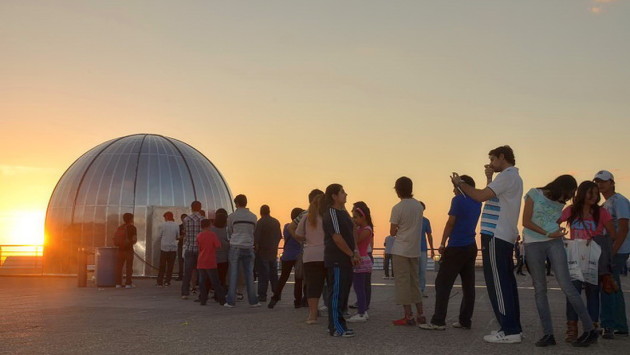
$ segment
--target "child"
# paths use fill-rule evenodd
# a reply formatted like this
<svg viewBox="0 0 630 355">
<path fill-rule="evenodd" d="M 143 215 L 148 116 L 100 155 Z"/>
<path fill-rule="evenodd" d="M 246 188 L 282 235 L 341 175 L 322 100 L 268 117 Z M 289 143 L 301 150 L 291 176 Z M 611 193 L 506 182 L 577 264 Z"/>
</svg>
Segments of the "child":
<svg viewBox="0 0 630 355">
<path fill-rule="evenodd" d="M 568 222 L 570 230 L 570 239 L 595 240 L 598 244 L 605 237 L 604 228 L 608 231 L 609 235 L 614 235 L 615 232 L 611 216 L 606 209 L 599 206 L 600 195 L 597 183 L 590 181 L 584 181 L 579 186 L 572 205 L 564 209 L 559 222 Z M 571 281 L 580 294 L 584 287 L 586 296 L 587 308 L 596 328 L 599 328 L 600 299 L 599 284 L 594 285 L 578 280 Z M 577 339 L 578 329 L 578 316 L 568 299 L 566 305 L 567 324 L 566 341 L 571 343 Z M 604 242 L 600 259 L 600 275 L 610 274 L 610 249 L 605 247 L 610 244 Z"/>
<path fill-rule="evenodd" d="M 206 281 L 209 279 L 215 291 L 215 296 L 221 305 L 225 305 L 225 291 L 219 280 L 217 268 L 216 255 L 216 250 L 222 246 L 217 236 L 210 229 L 212 222 L 208 219 L 203 219 L 201 223 L 202 232 L 197 235 L 197 242 L 199 246 L 199 251 L 197 263 L 197 267 L 200 277 L 200 295 L 199 297 L 201 305 L 206 305 L 209 289 Z"/>
<path fill-rule="evenodd" d="M 352 213 L 352 217 L 355 225 L 356 237 L 356 243 L 361 262 L 354 266 L 353 279 L 352 283 L 357 297 L 357 314 L 348 319 L 348 322 L 366 322 L 369 318 L 367 311 L 368 301 L 368 294 L 369 292 L 367 288 L 368 278 L 371 277 L 372 265 L 372 261 L 368 254 L 368 250 L 373 238 L 373 226 L 370 211 L 368 207 L 363 201 L 355 202 Z"/>
</svg>

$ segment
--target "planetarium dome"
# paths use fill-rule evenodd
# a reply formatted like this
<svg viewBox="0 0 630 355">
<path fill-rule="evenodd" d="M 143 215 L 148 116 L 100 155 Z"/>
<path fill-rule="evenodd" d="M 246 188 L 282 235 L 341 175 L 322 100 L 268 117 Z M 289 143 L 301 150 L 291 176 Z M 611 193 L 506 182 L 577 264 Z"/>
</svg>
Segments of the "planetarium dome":
<svg viewBox="0 0 630 355">
<path fill-rule="evenodd" d="M 99 145 L 79 157 L 66 171 L 57 184 L 50 199 L 47 211 L 45 225 L 44 271 L 48 273 L 76 273 L 77 251 L 81 248 L 92 250 L 97 247 L 113 246 L 112 238 L 115 230 L 122 222 L 122 215 L 128 212 L 133 213 L 138 231 L 138 242 L 135 247 L 134 275 L 150 275 L 158 273 L 153 266 L 159 264 L 160 242 L 157 233 L 158 225 L 163 222 L 163 213 L 170 210 L 175 214 L 177 223 L 181 213 L 189 213 L 191 201 L 199 200 L 206 211 L 224 208 L 230 213 L 234 210 L 231 193 L 227 183 L 216 167 L 198 150 L 179 140 L 155 134 L 136 134 L 110 140 Z"/>
</svg>

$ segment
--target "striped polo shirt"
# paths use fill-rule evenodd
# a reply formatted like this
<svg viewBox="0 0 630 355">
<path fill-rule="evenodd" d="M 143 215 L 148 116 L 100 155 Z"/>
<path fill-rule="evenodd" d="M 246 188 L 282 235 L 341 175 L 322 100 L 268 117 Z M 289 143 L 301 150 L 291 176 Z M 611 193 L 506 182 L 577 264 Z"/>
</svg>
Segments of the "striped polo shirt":
<svg viewBox="0 0 630 355">
<path fill-rule="evenodd" d="M 495 197 L 485 202 L 481 218 L 481 234 L 490 235 L 511 243 L 515 243 L 518 233 L 517 227 L 523 192 L 523 182 L 516 167 L 509 167 L 497 175 L 493 181 L 489 183 L 487 187 L 493 190 Z"/>
</svg>

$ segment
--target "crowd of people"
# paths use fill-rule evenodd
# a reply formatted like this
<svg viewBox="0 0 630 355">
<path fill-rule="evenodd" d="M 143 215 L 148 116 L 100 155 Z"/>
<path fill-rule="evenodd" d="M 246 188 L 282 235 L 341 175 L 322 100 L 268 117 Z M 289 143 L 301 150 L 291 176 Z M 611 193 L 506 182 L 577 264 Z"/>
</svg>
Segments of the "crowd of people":
<svg viewBox="0 0 630 355">
<path fill-rule="evenodd" d="M 485 167 L 486 185 L 479 189 L 471 176 L 452 173 L 453 195 L 438 250 L 441 256 L 435 282 L 435 307 L 432 317 L 427 318 L 423 306 L 428 252 L 434 257 L 433 238 L 430 222 L 424 215 L 426 204 L 414 198 L 412 180 L 403 176 L 395 181 L 395 191 L 400 200 L 391 210 L 389 236 L 385 238 L 384 279 L 394 279 L 395 302 L 402 307 L 402 318 L 391 321 L 395 326 L 417 326 L 424 330 L 445 330 L 450 293 L 459 275 L 463 294 L 458 321 L 452 324 L 453 328 L 472 329 L 475 301 L 475 263 L 478 252 L 476 236 L 480 224 L 483 271 L 488 297 L 500 328 L 483 337 L 488 343 L 520 343 L 523 339 L 513 253 L 517 251 L 517 274 L 525 264 L 534 285 L 536 305 L 544 336 L 534 344 L 542 347 L 556 344 L 547 294 L 548 266 L 566 297 L 566 341 L 577 347 L 585 347 L 596 342 L 599 336 L 608 339 L 629 334 L 620 277 L 630 253 L 630 240 L 627 236 L 630 204 L 624 196 L 616 192 L 613 174 L 604 170 L 597 172 L 593 180 L 580 183 L 571 175 L 561 175 L 545 186 L 530 189 L 523 197 L 523 184 L 510 146 L 501 146 L 489 152 L 489 162 Z M 199 292 L 197 302 L 206 306 L 211 288 L 214 300 L 224 307 L 233 308 L 246 290 L 249 307 L 260 307 L 272 290 L 267 306 L 272 309 L 281 300 L 283 288 L 294 270 L 294 307 L 308 307 L 307 324 L 317 324 L 321 309 L 327 310 L 329 335 L 337 337 L 354 337 L 355 333 L 348 323 L 369 321 L 373 260 L 374 230 L 370 208 L 364 201 L 358 201 L 346 209 L 347 194 L 342 185 L 332 183 L 323 191 L 315 189 L 308 194 L 308 209 L 293 208 L 290 221 L 283 229 L 266 204 L 260 207 L 260 219 L 248 209 L 246 195 L 237 195 L 234 199 L 236 210 L 230 214 L 223 208 L 205 214 L 199 201 L 191 203 L 191 214 L 181 216 L 182 223 L 178 226 L 171 211 L 164 214 L 165 221 L 160 227 L 161 251 L 157 286 L 169 286 L 178 248 L 183 256 L 181 298 L 187 300 L 192 292 Z M 136 239 L 132 214 L 125 214 L 122 229 L 127 241 L 120 244 L 116 287 L 122 287 L 122 270 L 126 262 L 127 277 L 125 287 L 132 287 L 129 254 Z M 283 237 L 284 244 L 279 278 L 277 267 L 278 246 Z M 356 304 L 348 304 L 352 288 L 356 296 Z M 522 204 L 522 243 L 518 225 Z M 356 314 L 349 315 L 349 308 L 356 308 Z M 578 319 L 583 327 L 578 337 Z M 606 201 L 600 206 L 601 195 Z M 320 297 L 325 305 L 320 308 Z"/>
</svg>

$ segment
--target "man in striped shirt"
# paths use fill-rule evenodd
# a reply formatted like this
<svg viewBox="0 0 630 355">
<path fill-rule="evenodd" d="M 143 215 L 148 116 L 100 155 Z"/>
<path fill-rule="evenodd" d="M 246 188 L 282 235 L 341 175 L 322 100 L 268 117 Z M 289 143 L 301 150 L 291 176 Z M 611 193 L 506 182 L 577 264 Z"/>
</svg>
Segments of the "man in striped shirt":
<svg viewBox="0 0 630 355">
<path fill-rule="evenodd" d="M 521 343 L 522 331 L 520 320 L 520 310 L 516 280 L 513 271 L 514 266 L 512 257 L 514 244 L 518 235 L 517 225 L 523 193 L 523 183 L 518 170 L 515 166 L 515 158 L 512 149 L 508 146 L 501 146 L 489 152 L 490 164 L 484 166 L 487 179 L 487 186 L 483 190 L 477 189 L 467 184 L 454 172 L 452 179 L 453 183 L 466 195 L 479 202 L 485 202 L 481 219 L 481 235 L 484 275 L 489 296 L 492 306 L 500 326 L 499 330 L 484 337 L 485 341 L 492 343 Z M 493 180 L 494 172 L 499 174 Z"/>
<path fill-rule="evenodd" d="M 201 201 L 193 201 L 191 205 L 192 214 L 188 215 L 183 221 L 184 231 L 184 243 L 183 247 L 184 253 L 184 274 L 181 291 L 181 295 L 182 299 L 188 299 L 190 291 L 190 284 L 193 272 L 197 266 L 198 251 L 197 236 L 201 231 L 201 221 L 203 218 L 200 212 L 202 207 Z"/>
</svg>

